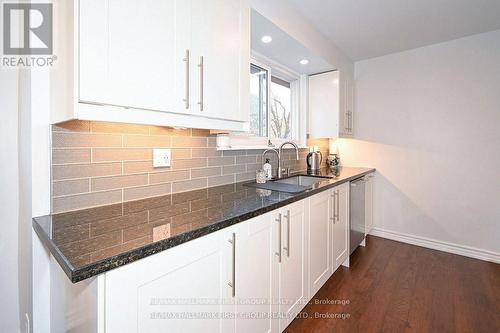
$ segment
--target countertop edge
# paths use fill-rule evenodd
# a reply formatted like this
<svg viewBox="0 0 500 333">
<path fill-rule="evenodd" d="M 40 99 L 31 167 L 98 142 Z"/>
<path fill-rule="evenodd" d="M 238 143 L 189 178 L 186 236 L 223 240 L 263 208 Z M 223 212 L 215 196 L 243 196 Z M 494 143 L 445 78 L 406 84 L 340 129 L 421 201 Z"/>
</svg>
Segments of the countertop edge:
<svg viewBox="0 0 500 333">
<path fill-rule="evenodd" d="M 64 272 L 73 283 L 77 282 L 79 281 L 73 281 L 73 276 L 75 269 L 73 266 L 66 258 L 52 240 L 46 237 L 44 232 L 41 227 L 36 221 L 36 217 L 32 219 L 32 226 L 39 238 L 42 242 L 49 250 L 51 254 L 56 260 L 59 264 Z"/>
<path fill-rule="evenodd" d="M 76 283 L 125 265 L 169 249 L 195 239 L 205 236 L 209 234 L 264 214 L 290 204 L 304 199 L 350 181 L 353 179 L 375 172 L 376 168 L 367 168 L 367 170 L 324 186 L 301 193 L 293 197 L 256 210 L 245 213 L 214 224 L 210 225 L 160 241 L 150 244 L 89 264 L 77 269 L 68 261 L 51 239 L 47 238 L 40 225 L 36 221 L 37 217 L 32 218 L 32 224 L 34 229 L 38 236 L 48 248 L 72 283 Z"/>
</svg>

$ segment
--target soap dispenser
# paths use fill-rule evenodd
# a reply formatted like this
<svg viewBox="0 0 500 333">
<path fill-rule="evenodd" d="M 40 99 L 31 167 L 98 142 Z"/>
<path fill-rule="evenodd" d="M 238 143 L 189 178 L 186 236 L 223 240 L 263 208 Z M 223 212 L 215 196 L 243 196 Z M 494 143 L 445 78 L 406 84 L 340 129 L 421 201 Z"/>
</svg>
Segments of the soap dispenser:
<svg viewBox="0 0 500 333">
<path fill-rule="evenodd" d="M 263 170 L 265 171 L 267 180 L 272 178 L 272 165 L 270 163 L 269 159 L 267 158 L 264 165 L 263 166 Z"/>
</svg>

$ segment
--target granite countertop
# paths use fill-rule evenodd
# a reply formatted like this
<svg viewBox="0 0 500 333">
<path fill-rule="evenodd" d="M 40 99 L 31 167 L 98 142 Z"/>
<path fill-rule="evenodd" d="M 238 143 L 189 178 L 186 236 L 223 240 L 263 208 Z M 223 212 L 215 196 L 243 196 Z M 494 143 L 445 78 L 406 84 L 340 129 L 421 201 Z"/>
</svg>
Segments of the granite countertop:
<svg viewBox="0 0 500 333">
<path fill-rule="evenodd" d="M 335 172 L 324 168 L 316 176 L 328 177 L 305 192 L 294 194 L 261 189 L 245 186 L 243 182 L 180 193 L 88 209 L 33 218 L 33 226 L 41 241 L 46 245 L 72 282 L 75 283 L 205 235 L 284 206 L 358 177 L 375 171 L 376 169 L 343 167 Z M 294 175 L 307 175 L 305 171 Z"/>
</svg>

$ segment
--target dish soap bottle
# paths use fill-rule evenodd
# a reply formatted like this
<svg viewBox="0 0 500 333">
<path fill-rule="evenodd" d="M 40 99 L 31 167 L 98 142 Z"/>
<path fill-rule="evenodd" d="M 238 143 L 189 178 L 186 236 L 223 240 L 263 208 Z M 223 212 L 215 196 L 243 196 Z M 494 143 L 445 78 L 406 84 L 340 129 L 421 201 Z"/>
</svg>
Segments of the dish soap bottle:
<svg viewBox="0 0 500 333">
<path fill-rule="evenodd" d="M 270 163 L 269 159 L 266 159 L 266 161 L 264 165 L 263 166 L 263 170 L 265 171 L 267 180 L 272 178 L 272 165 Z"/>
</svg>

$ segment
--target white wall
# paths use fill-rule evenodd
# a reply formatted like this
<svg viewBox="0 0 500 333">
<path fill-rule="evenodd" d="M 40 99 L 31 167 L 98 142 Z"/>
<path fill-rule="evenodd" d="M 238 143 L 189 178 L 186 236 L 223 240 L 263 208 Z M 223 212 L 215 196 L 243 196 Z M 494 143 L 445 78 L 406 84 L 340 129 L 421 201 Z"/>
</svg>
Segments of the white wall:
<svg viewBox="0 0 500 333">
<path fill-rule="evenodd" d="M 0 233 L 0 252 L 2 256 L 0 263 L 0 332 L 31 332 L 32 307 L 32 256 L 31 247 L 32 233 L 31 220 L 32 216 L 31 205 L 32 200 L 31 187 L 31 112 L 30 69 L 0 68 L 0 110 L 2 117 L 0 128 L 1 137 L 0 144 L 1 161 L 0 184 L 0 216 L 2 223 L 2 229 Z"/>
<path fill-rule="evenodd" d="M 49 71 L 45 69 L 33 69 L 31 74 L 32 127 L 31 133 L 32 147 L 32 175 L 31 179 L 32 189 L 32 216 L 41 216 L 50 214 L 50 162 L 50 110 Z M 33 309 L 32 326 L 35 333 L 46 333 L 51 332 L 50 324 L 51 304 L 50 298 L 51 290 L 51 257 L 50 253 L 33 230 L 32 237 L 33 279 Z"/>
<path fill-rule="evenodd" d="M 0 252 L 2 256 L 0 263 L 0 293 L 1 297 L 0 308 L 0 332 L 18 332 L 20 327 L 19 305 L 18 260 L 18 237 L 19 203 L 18 199 L 19 195 L 18 144 L 18 72 L 14 70 L 5 70 L 0 70 L 0 107 L 2 118 L 0 125 L 1 138 L 0 143 L 0 150 L 2 158 L 0 177 L 0 214 L 2 221 L 2 228 L 0 234 Z"/>
<path fill-rule="evenodd" d="M 355 135 L 359 140 L 339 139 L 339 148 L 344 165 L 374 166 L 379 172 L 375 195 L 375 225 L 379 230 L 406 234 L 459 245 L 451 248 L 478 255 L 491 260 L 499 260 L 500 250 L 500 116 L 500 30 L 355 63 L 357 89 L 355 123 Z"/>
<path fill-rule="evenodd" d="M 2 256 L 0 263 L 0 332 L 24 332 L 29 330 L 32 313 L 31 278 L 31 166 L 30 123 L 29 72 L 23 71 L 0 69 L 0 107 L 2 118 L 0 125 L 1 138 L 0 143 L 2 160 L 0 176 L 0 215 L 2 222 L 2 229 L 0 233 L 0 252 Z"/>
<path fill-rule="evenodd" d="M 32 148 L 31 141 L 32 137 L 31 120 L 31 70 L 20 70 L 18 90 L 19 98 L 18 97 L 19 123 L 18 127 L 19 135 L 19 157 L 18 161 L 19 165 L 19 223 L 18 227 L 19 235 L 19 296 L 21 323 L 22 331 L 30 333 L 32 326 L 32 275 L 32 185 L 31 181 L 32 161 Z"/>
</svg>

